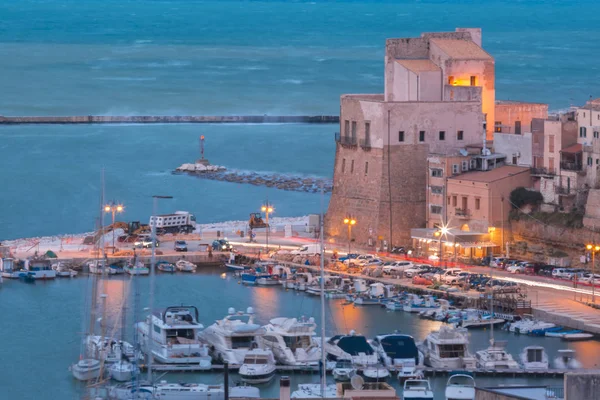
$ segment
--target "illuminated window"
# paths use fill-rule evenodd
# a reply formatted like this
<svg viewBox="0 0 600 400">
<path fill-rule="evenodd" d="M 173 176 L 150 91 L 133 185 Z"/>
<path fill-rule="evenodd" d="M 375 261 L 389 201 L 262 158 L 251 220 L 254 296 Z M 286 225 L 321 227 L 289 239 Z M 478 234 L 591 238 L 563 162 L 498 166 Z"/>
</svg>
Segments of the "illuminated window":
<svg viewBox="0 0 600 400">
<path fill-rule="evenodd" d="M 477 80 L 476 76 L 471 76 L 470 79 L 470 85 L 473 86 L 477 86 Z"/>
<path fill-rule="evenodd" d="M 494 132 L 500 133 L 502 132 L 502 128 L 501 125 L 502 125 L 501 121 L 495 121 L 495 125 Z"/>
<path fill-rule="evenodd" d="M 454 83 L 454 76 L 449 76 L 448 79 L 448 84 L 451 85 Z"/>
</svg>

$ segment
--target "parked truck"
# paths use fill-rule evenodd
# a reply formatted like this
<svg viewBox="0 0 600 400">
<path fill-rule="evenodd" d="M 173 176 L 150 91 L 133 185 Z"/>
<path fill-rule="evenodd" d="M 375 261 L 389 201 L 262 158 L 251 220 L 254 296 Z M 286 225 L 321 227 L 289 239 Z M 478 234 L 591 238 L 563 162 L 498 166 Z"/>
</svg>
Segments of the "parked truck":
<svg viewBox="0 0 600 400">
<path fill-rule="evenodd" d="M 156 216 L 156 229 L 158 234 L 173 233 L 190 233 L 194 231 L 196 226 L 196 219 L 194 215 L 189 212 L 183 211 L 177 211 L 172 214 L 160 215 Z M 149 222 L 150 227 L 154 224 L 154 216 L 151 216 Z"/>
</svg>

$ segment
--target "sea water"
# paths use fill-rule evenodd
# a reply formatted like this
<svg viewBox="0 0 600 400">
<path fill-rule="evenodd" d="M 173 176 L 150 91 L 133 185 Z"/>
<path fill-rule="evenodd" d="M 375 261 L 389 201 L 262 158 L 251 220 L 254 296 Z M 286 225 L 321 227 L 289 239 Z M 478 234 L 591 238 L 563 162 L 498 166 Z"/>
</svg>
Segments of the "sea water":
<svg viewBox="0 0 600 400">
<path fill-rule="evenodd" d="M 26 0 L 0 2 L 0 115 L 136 115 L 337 114 L 342 93 L 382 93 L 385 38 L 418 36 L 423 31 L 452 30 L 456 27 L 483 27 L 483 47 L 496 58 L 496 98 L 550 103 L 551 110 L 565 109 L 600 93 L 597 44 L 600 3 L 594 0 L 462 1 L 217 1 L 172 0 L 154 1 Z M 172 195 L 175 199 L 161 204 L 159 212 L 190 210 L 203 222 L 246 218 L 268 198 L 275 206 L 277 216 L 296 216 L 320 211 L 320 198 L 316 195 L 170 175 L 174 168 L 199 157 L 198 135 L 206 135 L 206 158 L 230 168 L 332 177 L 335 125 L 190 125 L 44 126 L 0 126 L 1 187 L 0 239 L 89 231 L 94 227 L 99 207 L 101 170 L 105 168 L 106 199 L 125 203 L 125 213 L 118 219 L 146 221 L 151 212 L 151 195 Z M 16 281 L 5 282 L 0 292 L 0 336 L 2 340 L 0 398 L 75 398 L 81 389 L 66 368 L 78 358 L 81 324 L 85 309 L 82 292 L 86 278 L 25 285 Z M 255 307 L 261 323 L 277 316 L 320 316 L 317 300 L 276 288 L 243 288 L 230 278 L 222 279 L 219 272 L 159 277 L 156 306 L 186 303 L 198 305 L 205 325 L 222 316 L 228 307 Z M 340 301 L 328 301 L 328 332 L 346 332 L 352 328 L 369 335 L 400 329 L 421 339 L 437 325 L 408 315 L 341 306 Z M 552 353 L 564 344 L 554 339 L 510 338 L 509 349 L 516 355 L 521 347 L 540 342 Z M 595 366 L 596 342 L 572 344 L 587 367 Z M 168 375 L 171 380 L 219 381 L 219 375 Z M 487 331 L 472 333 L 472 349 L 487 347 Z M 107 289 L 112 302 L 123 289 L 117 278 Z M 276 396 L 276 382 L 262 391 L 264 395 Z M 315 380 L 315 376 L 293 376 L 294 383 Z M 148 305 L 148 286 L 141 288 L 142 303 Z M 439 396 L 443 388 L 443 378 L 433 381 Z M 525 382 L 521 379 L 501 379 L 492 384 Z"/>
</svg>

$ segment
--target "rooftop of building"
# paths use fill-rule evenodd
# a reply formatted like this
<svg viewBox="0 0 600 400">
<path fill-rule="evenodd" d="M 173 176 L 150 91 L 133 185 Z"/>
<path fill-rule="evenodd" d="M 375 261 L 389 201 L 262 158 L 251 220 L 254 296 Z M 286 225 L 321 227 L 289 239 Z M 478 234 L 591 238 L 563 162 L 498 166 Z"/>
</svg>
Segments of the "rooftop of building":
<svg viewBox="0 0 600 400">
<path fill-rule="evenodd" d="M 514 100 L 496 100 L 495 103 L 497 105 L 517 105 L 521 104 L 526 105 L 535 105 L 548 106 L 548 104 L 547 103 L 533 102 L 522 101 Z"/>
<path fill-rule="evenodd" d="M 395 61 L 402 65 L 409 70 L 416 73 L 422 72 L 437 71 L 442 70 L 429 59 L 401 59 Z"/>
<path fill-rule="evenodd" d="M 474 42 L 469 40 L 433 38 L 429 41 L 437 46 L 452 59 L 465 60 L 488 60 L 493 61 L 493 57 Z"/>
<path fill-rule="evenodd" d="M 477 171 L 469 172 L 452 177 L 447 180 L 464 180 L 476 182 L 480 182 L 489 183 L 501 180 L 522 173 L 531 171 L 529 167 L 522 167 L 511 165 L 507 165 L 500 167 L 496 168 L 489 171 Z"/>
</svg>

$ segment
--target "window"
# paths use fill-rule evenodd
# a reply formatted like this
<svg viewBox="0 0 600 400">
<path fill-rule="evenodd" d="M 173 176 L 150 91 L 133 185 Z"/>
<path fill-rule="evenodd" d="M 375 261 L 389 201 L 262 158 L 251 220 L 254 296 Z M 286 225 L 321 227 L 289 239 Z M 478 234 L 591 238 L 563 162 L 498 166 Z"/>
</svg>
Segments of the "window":
<svg viewBox="0 0 600 400">
<path fill-rule="evenodd" d="M 351 160 L 350 174 L 351 173 L 353 173 L 354 169 L 354 160 Z"/>
<path fill-rule="evenodd" d="M 471 159 L 470 162 L 470 168 L 471 170 L 476 169 L 477 165 L 477 163 L 476 159 Z"/>
<path fill-rule="evenodd" d="M 403 131 L 399 131 L 398 134 L 398 138 L 399 142 L 404 142 L 405 132 Z"/>
<path fill-rule="evenodd" d="M 462 169 L 463 173 L 464 171 L 468 171 L 469 169 L 469 165 L 468 161 L 464 160 L 463 162 L 462 160 Z"/>
<path fill-rule="evenodd" d="M 501 121 L 496 121 L 495 123 L 494 132 L 500 133 L 502 132 L 502 128 L 501 125 L 502 125 Z"/>
<path fill-rule="evenodd" d="M 158 325 L 154 324 L 153 323 L 154 332 L 161 334 L 159 333 L 161 333 L 161 329 Z"/>
<path fill-rule="evenodd" d="M 470 79 L 470 85 L 473 86 L 477 86 L 477 80 L 476 76 L 471 76 Z"/>
<path fill-rule="evenodd" d="M 357 125 L 356 121 L 352 121 L 352 138 L 356 138 L 356 131 Z"/>
<path fill-rule="evenodd" d="M 441 186 L 431 186 L 431 190 L 433 194 L 442 194 L 443 192 L 443 187 Z"/>
<path fill-rule="evenodd" d="M 600 132 L 598 131 L 594 131 L 593 135 L 595 139 L 596 138 L 599 138 L 600 136 Z"/>
<path fill-rule="evenodd" d="M 345 171 L 346 160 L 344 158 L 342 161 L 342 173 L 346 172 Z"/>
<path fill-rule="evenodd" d="M 458 131 L 457 132 L 457 140 L 461 141 L 462 139 L 463 141 L 464 135 L 464 131 L 460 130 Z"/>
<path fill-rule="evenodd" d="M 434 177 L 442 177 L 443 175 L 443 170 L 441 169 L 436 168 L 432 168 L 431 171 L 431 176 Z"/>
<path fill-rule="evenodd" d="M 596 165 L 599 165 L 600 163 L 600 159 L 596 159 Z"/>
<path fill-rule="evenodd" d="M 439 140 L 441 141 L 445 140 L 445 131 L 440 131 L 439 134 Z"/>
<path fill-rule="evenodd" d="M 553 135 L 549 135 L 549 151 L 550 153 L 554 153 L 554 142 L 555 136 Z"/>
<path fill-rule="evenodd" d="M 583 137 L 583 138 L 587 137 L 587 131 L 586 127 L 580 127 L 579 137 Z"/>
<path fill-rule="evenodd" d="M 369 174 L 368 173 L 368 162 L 366 162 L 365 165 L 365 175 Z"/>
<path fill-rule="evenodd" d="M 458 174 L 460 172 L 459 169 L 459 165 L 457 164 L 453 164 L 452 169 L 452 173 L 454 174 Z"/>
<path fill-rule="evenodd" d="M 588 157 L 587 160 L 587 165 L 590 166 L 593 164 L 593 160 L 592 157 Z"/>
<path fill-rule="evenodd" d="M 450 205 L 451 203 L 451 199 L 449 195 L 447 198 L 447 204 Z"/>
<path fill-rule="evenodd" d="M 432 205 L 431 208 L 431 213 L 434 214 L 441 214 L 442 212 L 442 207 L 440 206 L 436 206 Z"/>
<path fill-rule="evenodd" d="M 420 131 L 419 134 L 419 142 L 424 142 L 425 140 L 425 131 Z"/>
<path fill-rule="evenodd" d="M 480 209 L 480 200 L 481 199 L 477 198 L 475 200 L 475 209 L 478 210 Z"/>
<path fill-rule="evenodd" d="M 453 85 L 454 83 L 454 76 L 449 76 L 448 79 L 448 83 L 449 85 Z"/>
<path fill-rule="evenodd" d="M 368 143 L 370 140 L 370 122 L 365 122 L 365 139 Z"/>
<path fill-rule="evenodd" d="M 515 121 L 515 134 L 520 135 L 521 135 L 521 121 Z"/>
<path fill-rule="evenodd" d="M 554 157 L 549 157 L 548 168 L 549 168 L 549 172 L 553 173 L 555 172 L 554 165 Z"/>
<path fill-rule="evenodd" d="M 457 206 L 457 196 L 453 195 L 455 196 L 452 196 L 452 206 L 455 207 Z"/>
<path fill-rule="evenodd" d="M 345 120 L 345 130 L 344 128 L 345 135 L 347 138 L 350 134 L 350 129 L 349 120 Z"/>
</svg>

